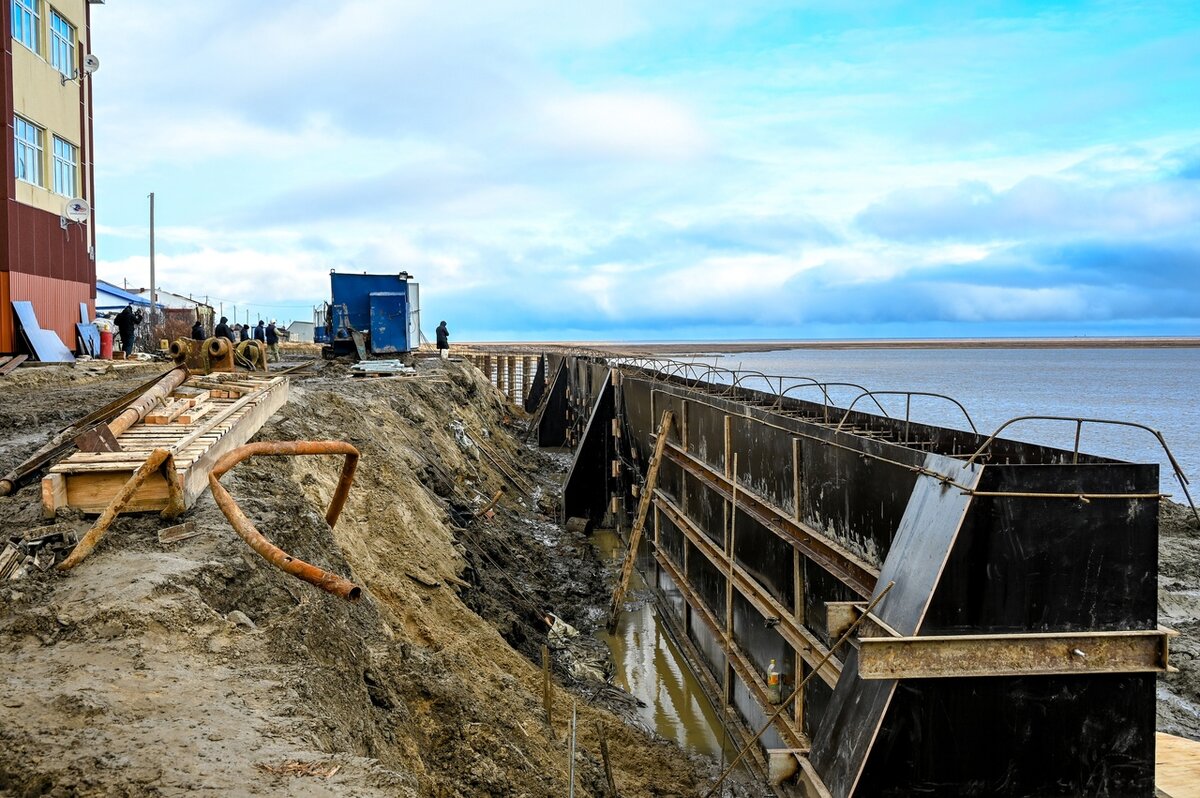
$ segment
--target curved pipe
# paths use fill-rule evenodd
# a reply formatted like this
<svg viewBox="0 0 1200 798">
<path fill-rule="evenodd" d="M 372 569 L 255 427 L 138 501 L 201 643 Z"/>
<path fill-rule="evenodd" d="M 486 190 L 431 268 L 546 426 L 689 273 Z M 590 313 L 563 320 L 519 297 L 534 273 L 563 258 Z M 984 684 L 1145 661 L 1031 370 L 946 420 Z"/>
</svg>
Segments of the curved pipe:
<svg viewBox="0 0 1200 798">
<path fill-rule="evenodd" d="M 215 500 L 239 536 L 266 560 L 281 570 L 333 594 L 350 601 L 357 601 L 361 596 L 361 588 L 346 579 L 293 557 L 273 544 L 261 534 L 218 480 L 239 462 L 254 456 L 295 456 L 333 454 L 341 454 L 346 456 L 339 481 L 326 513 L 326 522 L 333 528 L 346 502 L 359 457 L 359 451 L 351 444 L 339 441 L 267 441 L 248 444 L 235 448 L 218 460 L 209 475 L 210 487 Z"/>
</svg>

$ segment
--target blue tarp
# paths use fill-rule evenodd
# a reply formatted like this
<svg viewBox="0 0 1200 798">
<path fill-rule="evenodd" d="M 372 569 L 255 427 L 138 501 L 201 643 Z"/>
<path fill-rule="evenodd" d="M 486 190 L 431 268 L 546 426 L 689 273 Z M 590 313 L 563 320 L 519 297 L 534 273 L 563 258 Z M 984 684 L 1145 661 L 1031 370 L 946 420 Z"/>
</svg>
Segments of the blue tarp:
<svg viewBox="0 0 1200 798">
<path fill-rule="evenodd" d="M 132 305 L 136 308 L 147 308 L 151 305 L 148 299 L 140 295 L 125 290 L 108 282 L 97 279 L 96 284 L 96 312 L 119 311 L 128 305 Z M 159 308 L 163 307 L 162 302 L 158 303 Z"/>
</svg>

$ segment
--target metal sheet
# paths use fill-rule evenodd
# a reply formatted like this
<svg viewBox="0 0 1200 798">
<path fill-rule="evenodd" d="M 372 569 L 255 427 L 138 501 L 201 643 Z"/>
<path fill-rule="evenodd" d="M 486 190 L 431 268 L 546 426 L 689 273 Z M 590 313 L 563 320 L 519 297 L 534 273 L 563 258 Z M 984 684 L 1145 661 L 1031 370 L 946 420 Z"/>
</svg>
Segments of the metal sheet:
<svg viewBox="0 0 1200 798">
<path fill-rule="evenodd" d="M 74 356 L 54 332 L 40 328 L 32 302 L 15 300 L 11 302 L 18 323 L 35 358 L 40 361 L 55 363 L 74 362 Z"/>
<path fill-rule="evenodd" d="M 378 292 L 369 294 L 370 322 L 370 349 L 372 354 L 395 354 L 409 351 L 407 294 L 400 292 Z"/>
<path fill-rule="evenodd" d="M 77 337 L 81 347 L 81 353 L 93 357 L 98 357 L 100 350 L 100 334 L 97 325 L 88 323 L 76 324 Z"/>
<path fill-rule="evenodd" d="M 576 450 L 572 465 L 564 481 L 563 494 L 563 506 L 564 518 L 583 517 L 599 523 L 605 514 L 609 498 L 609 483 L 611 479 L 610 461 L 612 452 L 611 437 L 611 422 L 615 407 L 612 380 L 605 378 L 582 438 Z"/>
<path fill-rule="evenodd" d="M 927 473 L 919 477 L 883 567 L 873 596 L 879 594 L 890 581 L 896 585 L 877 607 L 874 613 L 905 637 L 917 634 L 972 499 L 969 495 Z M 847 656 L 827 714 L 823 719 L 813 742 L 811 760 L 834 798 L 848 798 L 854 791 L 894 693 L 896 681 L 864 681 L 858 677 L 858 653 L 854 650 Z M 936 455 L 928 455 L 924 467 L 931 472 L 944 474 L 967 486 L 974 487 L 983 471 L 977 465 L 963 469 L 960 462 Z"/>
</svg>

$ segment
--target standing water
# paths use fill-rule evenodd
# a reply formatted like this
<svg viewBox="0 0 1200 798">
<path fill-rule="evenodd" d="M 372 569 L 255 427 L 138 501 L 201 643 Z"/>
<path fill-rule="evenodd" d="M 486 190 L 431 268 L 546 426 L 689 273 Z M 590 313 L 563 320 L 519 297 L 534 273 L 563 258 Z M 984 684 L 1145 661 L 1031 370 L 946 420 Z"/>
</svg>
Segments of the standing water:
<svg viewBox="0 0 1200 798">
<path fill-rule="evenodd" d="M 720 758 L 723 736 L 719 716 L 686 664 L 685 660 L 654 610 L 652 602 L 646 601 L 621 614 L 614 633 L 601 632 L 599 637 L 610 649 L 615 667 L 614 683 L 638 699 L 643 704 L 638 710 L 642 720 L 660 736 L 677 742 L 680 746 L 714 758 Z M 623 558 L 624 544 L 612 530 L 603 529 L 593 532 L 592 541 L 603 558 L 616 562 Z M 634 570 L 629 588 L 629 594 L 645 594 L 646 585 L 640 573 Z M 737 752 L 731 741 L 726 741 L 726 762 Z"/>
</svg>

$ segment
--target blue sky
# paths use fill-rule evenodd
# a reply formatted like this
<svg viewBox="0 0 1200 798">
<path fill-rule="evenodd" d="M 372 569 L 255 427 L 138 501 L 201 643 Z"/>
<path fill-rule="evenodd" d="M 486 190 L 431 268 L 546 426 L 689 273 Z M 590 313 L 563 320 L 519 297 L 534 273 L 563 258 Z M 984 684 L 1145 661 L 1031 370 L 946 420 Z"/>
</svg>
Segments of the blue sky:
<svg viewBox="0 0 1200 798">
<path fill-rule="evenodd" d="M 1031 335 L 1200 335 L 1200 6 L 1194 3 L 684 2 L 653 0 L 342 2 L 210 0 L 202 4 L 119 0 L 93 7 L 93 48 L 104 64 L 95 77 L 99 277 L 138 286 L 148 282 L 147 193 L 156 192 L 158 277 L 163 287 L 286 322 L 327 298 L 329 269 L 414 273 L 421 284 L 426 333 L 443 317 L 458 339 L 699 339 Z"/>
</svg>

